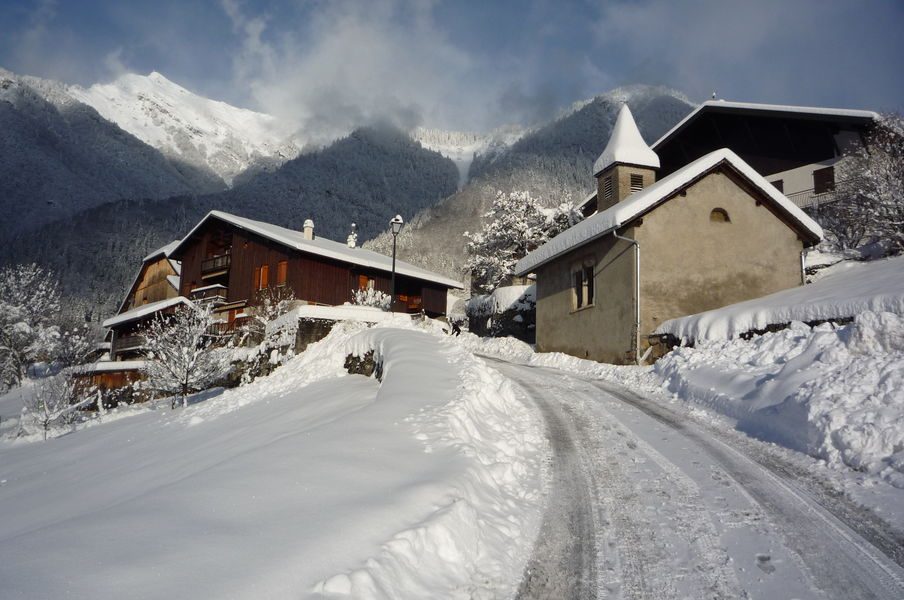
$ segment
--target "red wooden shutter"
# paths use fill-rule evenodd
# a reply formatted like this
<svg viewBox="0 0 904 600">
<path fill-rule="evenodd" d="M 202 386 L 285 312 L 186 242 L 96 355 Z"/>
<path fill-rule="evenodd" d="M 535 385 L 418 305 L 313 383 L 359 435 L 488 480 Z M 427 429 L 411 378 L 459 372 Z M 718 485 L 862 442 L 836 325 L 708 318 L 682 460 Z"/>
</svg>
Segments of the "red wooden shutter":
<svg viewBox="0 0 904 600">
<path fill-rule="evenodd" d="M 268 283 L 269 267 L 268 265 L 262 265 L 260 269 L 260 289 L 264 289 L 264 288 L 268 287 Z"/>
<path fill-rule="evenodd" d="M 277 284 L 281 286 L 286 284 L 287 276 L 287 261 L 279 261 L 278 265 Z"/>
<path fill-rule="evenodd" d="M 261 269 L 258 267 L 256 267 L 253 273 L 252 290 L 256 291 L 260 289 L 261 273 Z"/>
</svg>

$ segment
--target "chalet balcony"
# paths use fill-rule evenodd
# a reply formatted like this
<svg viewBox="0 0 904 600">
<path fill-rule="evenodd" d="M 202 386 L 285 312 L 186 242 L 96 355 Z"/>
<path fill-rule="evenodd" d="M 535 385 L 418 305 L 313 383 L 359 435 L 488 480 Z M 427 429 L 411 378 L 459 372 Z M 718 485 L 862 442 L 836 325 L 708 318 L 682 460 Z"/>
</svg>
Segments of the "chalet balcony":
<svg viewBox="0 0 904 600">
<path fill-rule="evenodd" d="M 111 356 L 114 356 L 119 353 L 137 350 L 143 347 L 145 343 L 144 335 L 136 334 L 115 336 L 111 346 Z"/>
<path fill-rule="evenodd" d="M 190 295 L 190 300 L 200 303 L 210 304 L 214 306 L 219 306 L 227 303 L 228 292 L 228 288 L 220 284 L 215 284 L 191 290 Z"/>
<path fill-rule="evenodd" d="M 212 277 L 217 275 L 224 274 L 229 270 L 231 263 L 231 254 L 228 253 L 220 255 L 214 256 L 204 260 L 201 264 L 201 273 L 202 277 Z"/>
<path fill-rule="evenodd" d="M 836 201 L 840 197 L 834 189 L 818 193 L 814 189 L 810 189 L 785 195 L 795 204 L 801 208 L 817 208 L 821 205 L 827 204 Z"/>
</svg>

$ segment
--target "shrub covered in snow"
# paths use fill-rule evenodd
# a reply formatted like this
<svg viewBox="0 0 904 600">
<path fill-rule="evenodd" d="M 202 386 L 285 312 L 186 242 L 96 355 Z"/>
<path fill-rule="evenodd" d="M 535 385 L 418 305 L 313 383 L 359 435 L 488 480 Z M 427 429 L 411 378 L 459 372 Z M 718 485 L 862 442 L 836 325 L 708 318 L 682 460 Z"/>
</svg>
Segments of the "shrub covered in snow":
<svg viewBox="0 0 904 600">
<path fill-rule="evenodd" d="M 367 288 L 365 289 L 353 289 L 351 292 L 351 300 L 354 305 L 373 307 L 383 310 L 390 310 L 392 299 L 390 295 L 373 288 Z"/>
</svg>

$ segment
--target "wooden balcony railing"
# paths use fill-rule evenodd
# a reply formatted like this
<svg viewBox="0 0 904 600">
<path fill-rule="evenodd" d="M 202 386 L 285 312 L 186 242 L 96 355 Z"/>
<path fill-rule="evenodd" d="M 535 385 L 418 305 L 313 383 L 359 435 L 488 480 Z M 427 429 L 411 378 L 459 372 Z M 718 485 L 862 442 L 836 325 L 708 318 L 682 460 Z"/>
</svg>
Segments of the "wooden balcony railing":
<svg viewBox="0 0 904 600">
<path fill-rule="evenodd" d="M 227 302 L 228 290 L 225 286 L 219 285 L 214 285 L 196 289 L 190 292 L 190 300 L 204 303 L 207 302 L 217 305 L 223 304 Z"/>
<path fill-rule="evenodd" d="M 132 334 L 130 335 L 115 336 L 111 346 L 111 354 L 114 355 L 121 352 L 138 349 L 144 346 L 145 342 L 144 337 L 139 334 Z"/>
<path fill-rule="evenodd" d="M 227 253 L 209 258 L 201 262 L 201 274 L 204 275 L 215 272 L 228 270 L 231 264 L 231 255 Z"/>
</svg>

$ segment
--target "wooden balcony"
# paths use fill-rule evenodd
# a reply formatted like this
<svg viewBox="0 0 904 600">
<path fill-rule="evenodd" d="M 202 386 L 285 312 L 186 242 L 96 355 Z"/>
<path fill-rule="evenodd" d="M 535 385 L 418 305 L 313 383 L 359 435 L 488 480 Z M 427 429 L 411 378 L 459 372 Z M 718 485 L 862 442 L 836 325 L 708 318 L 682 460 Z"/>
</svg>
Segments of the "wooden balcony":
<svg viewBox="0 0 904 600">
<path fill-rule="evenodd" d="M 228 253 L 220 255 L 214 256 L 204 260 L 201 264 L 201 272 L 202 278 L 212 277 L 227 273 L 231 264 L 231 254 Z"/>
<path fill-rule="evenodd" d="M 144 337 L 139 334 L 131 334 L 129 335 L 115 335 L 111 345 L 111 357 L 123 352 L 138 350 L 144 346 L 145 342 Z"/>
<path fill-rule="evenodd" d="M 212 304 L 214 306 L 218 306 L 226 303 L 228 295 L 228 288 L 220 284 L 216 284 L 194 289 L 190 293 L 190 299 L 195 302 Z"/>
</svg>

